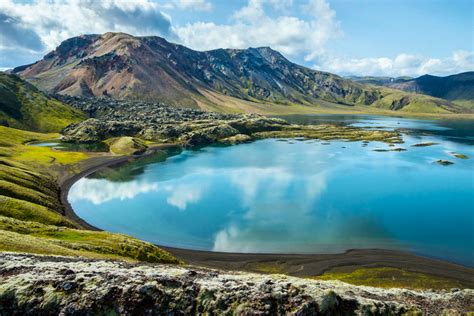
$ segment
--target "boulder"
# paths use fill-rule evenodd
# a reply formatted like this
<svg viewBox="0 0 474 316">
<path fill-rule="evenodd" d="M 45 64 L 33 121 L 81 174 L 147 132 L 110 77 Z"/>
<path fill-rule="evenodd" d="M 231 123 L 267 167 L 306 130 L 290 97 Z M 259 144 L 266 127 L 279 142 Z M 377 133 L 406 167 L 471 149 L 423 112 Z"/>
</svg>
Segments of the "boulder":
<svg viewBox="0 0 474 316">
<path fill-rule="evenodd" d="M 228 145 L 232 145 L 244 143 L 251 141 L 252 139 L 251 137 L 245 134 L 237 134 L 237 135 L 221 139 L 222 140 L 219 140 L 220 143 Z"/>
<path fill-rule="evenodd" d="M 224 123 L 219 125 L 200 129 L 186 134 L 182 139 L 187 146 L 204 146 L 215 142 L 221 139 L 227 138 L 239 134 L 239 131 L 228 124 Z"/>
<path fill-rule="evenodd" d="M 120 137 L 116 138 L 113 138 L 106 141 L 109 146 L 110 152 L 114 154 L 123 155 L 133 155 L 140 154 L 146 151 L 147 147 L 143 141 L 137 138 L 129 137 Z"/>
</svg>

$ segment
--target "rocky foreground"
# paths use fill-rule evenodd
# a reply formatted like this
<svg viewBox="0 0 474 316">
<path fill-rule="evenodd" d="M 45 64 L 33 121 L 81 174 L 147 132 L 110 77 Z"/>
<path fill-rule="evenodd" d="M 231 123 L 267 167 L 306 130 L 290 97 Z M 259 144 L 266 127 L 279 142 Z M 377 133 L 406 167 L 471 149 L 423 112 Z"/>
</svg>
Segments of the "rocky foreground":
<svg viewBox="0 0 474 316">
<path fill-rule="evenodd" d="M 134 264 L 115 261 L 92 260 L 83 258 L 2 253 L 0 257 L 0 315 L 51 314 L 76 315 L 115 314 L 129 315 L 186 314 L 272 314 L 321 315 L 389 315 L 418 314 L 455 315 L 470 311 L 474 305 L 474 290 L 428 291 L 416 291 L 400 289 L 383 289 L 350 285 L 336 281 L 317 281 L 277 275 L 266 275 L 219 271 L 186 266 Z"/>
</svg>

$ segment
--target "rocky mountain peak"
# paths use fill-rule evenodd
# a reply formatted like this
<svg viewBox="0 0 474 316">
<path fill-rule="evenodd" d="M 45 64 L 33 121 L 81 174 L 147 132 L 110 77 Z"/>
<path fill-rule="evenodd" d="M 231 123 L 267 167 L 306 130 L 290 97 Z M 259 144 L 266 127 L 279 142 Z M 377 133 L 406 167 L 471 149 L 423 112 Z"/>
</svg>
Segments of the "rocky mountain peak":
<svg viewBox="0 0 474 316">
<path fill-rule="evenodd" d="M 13 72 L 28 80 L 44 91 L 66 95 L 79 96 L 94 96 L 107 95 L 119 99 L 128 98 L 162 102 L 172 105 L 191 107 L 198 107 L 215 110 L 227 105 L 225 96 L 252 102 L 288 105 L 295 104 L 313 106 L 321 101 L 349 105 L 358 104 L 369 105 L 381 99 L 381 92 L 376 89 L 327 73 L 314 70 L 292 63 L 281 54 L 269 47 L 262 47 L 243 49 L 218 49 L 207 51 L 196 51 L 156 36 L 135 37 L 129 34 L 109 32 L 101 35 L 83 35 L 69 39 L 61 43 L 56 49 L 34 64 L 16 68 Z"/>
</svg>

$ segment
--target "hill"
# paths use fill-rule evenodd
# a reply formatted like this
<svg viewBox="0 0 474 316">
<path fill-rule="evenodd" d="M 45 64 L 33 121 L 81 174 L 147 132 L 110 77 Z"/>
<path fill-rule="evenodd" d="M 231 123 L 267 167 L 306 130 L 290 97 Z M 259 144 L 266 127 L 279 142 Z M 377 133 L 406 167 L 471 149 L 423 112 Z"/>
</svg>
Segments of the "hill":
<svg viewBox="0 0 474 316">
<path fill-rule="evenodd" d="M 84 119 L 84 115 L 79 111 L 54 99 L 44 94 L 31 84 L 21 79 L 17 76 L 0 72 L 0 125 L 36 131 L 47 132 L 58 131 L 70 124 Z"/>
<path fill-rule="evenodd" d="M 469 109 L 474 109 L 474 72 L 467 72 L 443 77 L 426 75 L 416 78 L 401 78 L 379 77 L 353 77 L 352 79 L 364 83 L 386 86 L 392 88 L 414 93 L 427 95 L 448 100 L 454 103 Z"/>
<path fill-rule="evenodd" d="M 351 81 L 330 73 L 317 71 L 292 63 L 278 52 L 266 47 L 242 49 L 222 49 L 200 52 L 169 42 L 162 38 L 154 36 L 138 37 L 122 33 L 106 33 L 102 35 L 84 35 L 66 40 L 41 60 L 33 64 L 15 68 L 13 72 L 18 74 L 46 92 L 77 96 L 93 96 L 106 95 L 121 99 L 125 98 L 149 101 L 157 101 L 176 106 L 197 107 L 207 110 L 215 110 L 225 112 L 251 112 L 262 103 L 270 110 L 274 105 L 313 107 L 317 106 L 354 105 L 372 106 L 387 109 L 417 112 L 420 108 L 417 104 L 421 101 L 424 105 L 421 109 L 424 111 L 445 113 L 462 111 L 459 107 L 446 100 L 421 97 L 391 89 L 365 85 Z"/>
</svg>

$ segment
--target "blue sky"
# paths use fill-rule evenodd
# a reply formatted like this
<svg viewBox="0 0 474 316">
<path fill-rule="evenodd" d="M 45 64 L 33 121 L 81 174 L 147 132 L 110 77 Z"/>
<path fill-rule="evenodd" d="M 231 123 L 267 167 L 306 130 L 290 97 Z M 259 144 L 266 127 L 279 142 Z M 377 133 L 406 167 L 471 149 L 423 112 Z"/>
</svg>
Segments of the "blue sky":
<svg viewBox="0 0 474 316">
<path fill-rule="evenodd" d="M 0 0 L 0 68 L 12 67 L 33 62 L 55 47 L 64 39 L 85 33 L 102 33 L 108 31 L 121 31 L 137 35 L 159 35 L 197 50 L 202 50 L 222 47 L 243 48 L 259 46 L 269 46 L 282 52 L 288 59 L 311 68 L 333 72 L 344 75 L 357 75 L 418 76 L 426 73 L 442 75 L 474 70 L 474 0 L 416 0 L 189 0 L 44 0 L 26 1 Z"/>
</svg>

